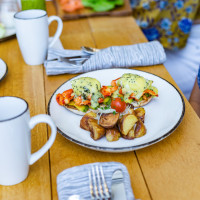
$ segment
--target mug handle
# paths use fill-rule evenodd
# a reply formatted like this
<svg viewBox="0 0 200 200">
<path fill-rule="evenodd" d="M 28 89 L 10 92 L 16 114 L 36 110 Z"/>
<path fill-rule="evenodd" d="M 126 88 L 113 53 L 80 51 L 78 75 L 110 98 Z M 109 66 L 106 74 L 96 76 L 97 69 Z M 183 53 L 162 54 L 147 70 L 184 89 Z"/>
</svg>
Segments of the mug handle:
<svg viewBox="0 0 200 200">
<path fill-rule="evenodd" d="M 48 17 L 48 24 L 49 26 L 52 21 L 57 21 L 58 23 L 57 31 L 56 32 L 54 36 L 53 37 L 52 41 L 49 43 L 48 48 L 52 47 L 55 43 L 56 41 L 60 36 L 62 32 L 63 27 L 63 23 L 61 19 L 62 18 L 60 18 L 56 16 L 52 16 Z"/>
<path fill-rule="evenodd" d="M 47 123 L 51 128 L 51 135 L 49 139 L 43 147 L 36 152 L 32 154 L 31 155 L 29 163 L 31 166 L 34 163 L 45 154 L 52 145 L 56 137 L 57 131 L 56 127 L 53 121 L 50 116 L 49 116 L 45 114 L 42 114 L 35 116 L 30 119 L 29 124 L 30 129 L 34 128 L 35 125 L 39 123 Z"/>
</svg>

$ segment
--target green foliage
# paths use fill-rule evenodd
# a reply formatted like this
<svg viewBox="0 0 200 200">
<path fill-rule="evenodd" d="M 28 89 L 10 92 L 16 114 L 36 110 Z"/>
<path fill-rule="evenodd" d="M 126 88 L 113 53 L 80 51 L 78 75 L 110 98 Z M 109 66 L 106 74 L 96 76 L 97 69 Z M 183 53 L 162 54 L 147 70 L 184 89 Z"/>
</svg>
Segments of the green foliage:
<svg viewBox="0 0 200 200">
<path fill-rule="evenodd" d="M 124 4 L 123 0 L 82 0 L 82 5 L 83 3 L 84 7 L 89 7 L 93 9 L 93 10 L 97 12 L 101 12 L 108 11 L 113 9 L 117 6 L 120 6 Z"/>
</svg>

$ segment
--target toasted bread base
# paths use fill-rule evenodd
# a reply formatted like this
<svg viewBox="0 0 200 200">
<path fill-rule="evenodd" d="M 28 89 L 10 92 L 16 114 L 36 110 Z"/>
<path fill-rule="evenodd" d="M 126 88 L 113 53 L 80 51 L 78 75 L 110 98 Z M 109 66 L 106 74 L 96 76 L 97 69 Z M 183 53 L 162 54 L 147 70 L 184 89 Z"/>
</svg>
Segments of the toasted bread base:
<svg viewBox="0 0 200 200">
<path fill-rule="evenodd" d="M 74 113 L 75 114 L 83 116 L 87 113 L 91 111 L 95 113 L 98 113 L 98 110 L 94 110 L 89 108 L 87 112 L 83 112 L 78 110 L 77 108 L 73 106 L 65 105 L 64 107 L 68 110 Z"/>
<path fill-rule="evenodd" d="M 75 114 L 83 116 L 87 113 L 91 111 L 95 113 L 98 113 L 98 110 L 96 110 L 90 109 L 86 112 L 79 111 L 76 107 L 68 105 L 63 106 L 68 110 L 74 113 Z M 146 100 L 140 101 L 141 102 L 133 101 L 131 104 L 135 107 L 141 107 L 147 104 L 151 101 L 152 97 L 150 97 Z"/>
<path fill-rule="evenodd" d="M 133 101 L 131 104 L 135 107 L 141 107 L 147 104 L 151 101 L 152 97 L 151 95 L 150 98 L 149 96 L 147 100 L 143 100 L 138 102 L 137 101 Z"/>
</svg>

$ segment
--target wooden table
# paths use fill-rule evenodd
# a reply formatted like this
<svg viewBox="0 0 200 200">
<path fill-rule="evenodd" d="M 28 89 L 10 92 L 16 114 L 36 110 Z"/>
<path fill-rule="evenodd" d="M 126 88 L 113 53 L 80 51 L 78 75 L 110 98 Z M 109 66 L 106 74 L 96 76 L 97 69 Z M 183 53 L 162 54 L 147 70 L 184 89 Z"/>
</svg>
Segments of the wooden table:
<svg viewBox="0 0 200 200">
<path fill-rule="evenodd" d="M 145 200 L 153 199 L 154 200 L 178 200 L 189 199 L 196 200 L 200 199 L 200 121 L 185 97 L 186 110 L 184 118 L 181 124 L 169 137 L 158 143 L 143 149 L 132 152 L 112 154 L 94 151 L 82 147 L 69 141 L 59 134 L 58 134 L 55 142 L 49 152 L 44 155 L 40 160 L 30 167 L 30 172 L 28 178 L 23 182 L 14 186 L 0 186 L 0 200 L 6 200 L 20 199 L 35 200 L 58 199 L 56 186 L 56 176 L 63 170 L 75 166 L 94 162 L 117 161 L 123 163 L 127 168 L 130 174 L 132 188 L 136 197 Z M 29 66 L 24 63 L 16 38 L 0 44 L 0 56 L 7 64 L 9 69 L 7 77 L 0 84 L 0 96 L 18 96 L 27 100 L 29 104 L 31 116 L 42 113 L 46 113 L 47 109 L 47 105 L 50 97 L 57 87 L 70 78 L 74 76 L 69 74 L 47 77 L 43 66 Z M 64 27 L 61 38 L 60 38 L 65 49 L 78 49 L 83 45 L 101 48 L 107 47 L 113 45 L 124 45 L 145 42 L 146 39 L 131 16 L 127 17 L 102 17 L 83 19 L 64 22 Z M 32 132 L 32 152 L 34 152 L 44 144 L 49 136 L 49 131 L 45 125 L 37 125 Z M 163 65 L 135 68 L 145 71 L 153 73 L 167 80 L 177 86 Z M 56 14 L 52 3 L 48 2 L 48 11 L 49 15 Z M 51 36 L 54 33 L 56 24 L 52 24 L 50 28 Z"/>
</svg>

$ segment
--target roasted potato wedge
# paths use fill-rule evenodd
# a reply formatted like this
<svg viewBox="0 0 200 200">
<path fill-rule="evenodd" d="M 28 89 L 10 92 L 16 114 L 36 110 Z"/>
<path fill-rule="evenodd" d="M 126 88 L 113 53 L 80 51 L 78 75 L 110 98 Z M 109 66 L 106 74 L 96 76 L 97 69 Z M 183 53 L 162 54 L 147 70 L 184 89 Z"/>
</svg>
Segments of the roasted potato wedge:
<svg viewBox="0 0 200 200">
<path fill-rule="evenodd" d="M 115 127 L 114 128 L 108 129 L 106 129 L 106 137 L 107 141 L 111 142 L 119 140 L 121 134 L 120 134 L 119 130 Z"/>
<path fill-rule="evenodd" d="M 85 114 L 82 118 L 80 122 L 80 127 L 83 129 L 90 131 L 90 136 L 95 140 L 97 140 L 101 138 L 105 135 L 106 135 L 106 140 L 110 142 L 119 140 L 121 136 L 125 139 L 133 140 L 132 139 L 140 137 L 146 134 L 146 128 L 144 124 L 145 113 L 145 109 L 141 107 L 136 109 L 131 108 L 129 109 L 128 114 L 119 116 L 121 115 L 119 113 L 113 114 L 114 113 L 102 114 L 99 120 L 95 119 L 97 116 L 97 114 L 91 111 L 91 112 Z"/>
<path fill-rule="evenodd" d="M 107 128 L 112 128 L 116 125 L 119 118 L 119 113 L 113 114 L 114 113 L 110 113 L 106 114 L 102 114 L 100 118 L 99 123 L 102 127 Z"/>
<path fill-rule="evenodd" d="M 146 133 L 146 128 L 144 124 L 141 120 L 138 120 L 138 122 L 136 122 L 135 133 L 135 137 L 138 138 L 144 136 Z"/>
<path fill-rule="evenodd" d="M 81 128 L 86 130 L 89 131 L 89 127 L 88 120 L 92 118 L 92 119 L 96 118 L 97 114 L 93 112 L 88 112 L 90 113 L 86 113 L 82 118 L 80 122 L 80 126 Z"/>
<path fill-rule="evenodd" d="M 98 120 L 91 118 L 88 119 L 89 130 L 91 134 L 90 135 L 92 139 L 97 140 L 104 136 L 106 131 L 105 132 L 105 128 L 101 127 L 98 123 Z"/>
<path fill-rule="evenodd" d="M 119 121 L 118 126 L 120 131 L 123 135 L 127 135 L 132 128 L 133 128 L 135 124 L 138 120 L 138 119 L 135 115 L 131 114 L 127 114 L 123 116 Z"/>
<path fill-rule="evenodd" d="M 134 110 L 136 116 L 144 123 L 145 115 L 145 109 L 142 107 L 138 108 Z"/>
<path fill-rule="evenodd" d="M 135 110 L 132 108 L 131 107 L 128 111 L 128 114 L 131 114 L 135 115 Z"/>
<path fill-rule="evenodd" d="M 130 131 L 129 131 L 127 135 L 123 135 L 122 133 L 122 137 L 125 139 L 131 140 L 135 138 L 136 138 L 135 133 L 134 126 L 133 129 L 132 127 Z"/>
</svg>

